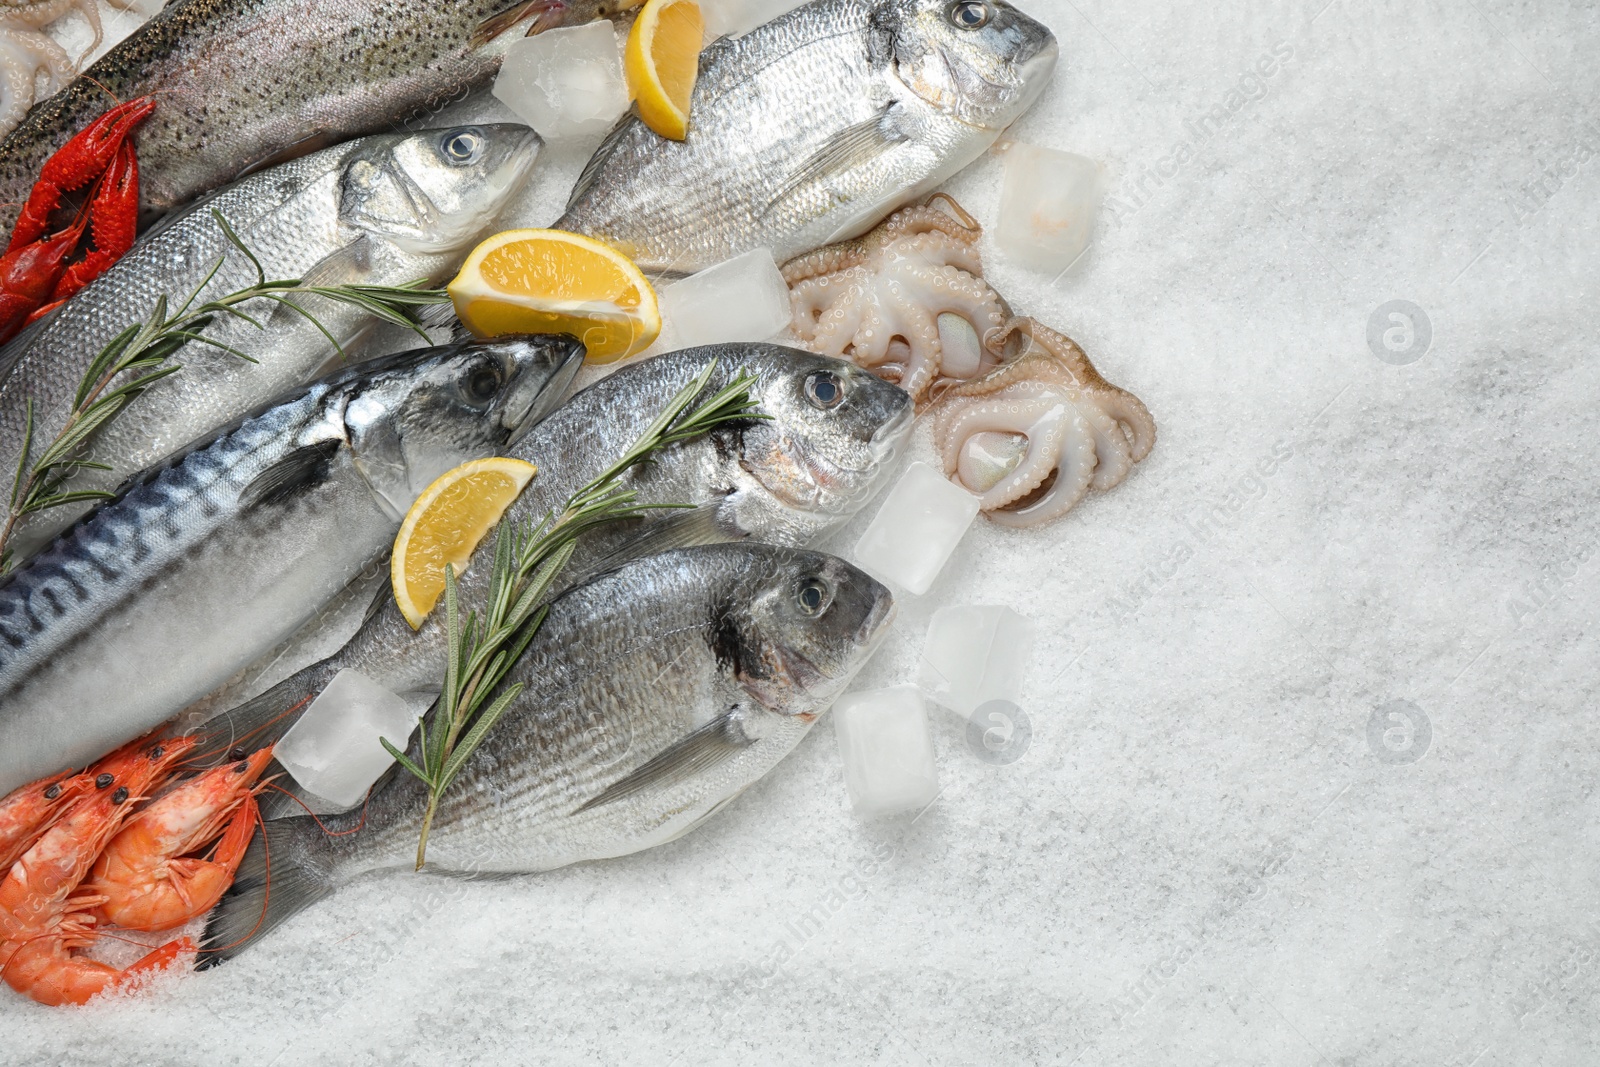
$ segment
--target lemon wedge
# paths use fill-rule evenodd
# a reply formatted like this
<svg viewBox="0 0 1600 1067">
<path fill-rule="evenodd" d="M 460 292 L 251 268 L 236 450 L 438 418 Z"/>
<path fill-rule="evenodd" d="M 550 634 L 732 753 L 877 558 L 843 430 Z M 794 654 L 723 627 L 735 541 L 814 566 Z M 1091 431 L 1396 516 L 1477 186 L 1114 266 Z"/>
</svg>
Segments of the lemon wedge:
<svg viewBox="0 0 1600 1067">
<path fill-rule="evenodd" d="M 445 591 L 445 564 L 451 564 L 459 577 L 476 547 L 538 471 L 534 464 L 514 458 L 489 458 L 471 461 L 449 471 L 432 482 L 410 508 L 396 537 L 391 563 L 391 585 L 398 606 L 413 629 L 417 629 Z"/>
<path fill-rule="evenodd" d="M 646 0 L 628 36 L 623 63 L 631 94 L 635 97 L 641 120 L 660 136 L 682 141 L 687 135 L 690 106 L 704 35 L 704 19 L 696 0 Z"/>
<path fill-rule="evenodd" d="M 478 338 L 513 333 L 569 333 L 585 343 L 589 363 L 608 363 L 644 350 L 660 333 L 661 321 L 655 292 L 636 265 L 624 254 L 601 242 L 561 230 L 521 229 L 504 231 L 482 242 L 469 256 L 448 289 L 461 322 Z"/>
</svg>

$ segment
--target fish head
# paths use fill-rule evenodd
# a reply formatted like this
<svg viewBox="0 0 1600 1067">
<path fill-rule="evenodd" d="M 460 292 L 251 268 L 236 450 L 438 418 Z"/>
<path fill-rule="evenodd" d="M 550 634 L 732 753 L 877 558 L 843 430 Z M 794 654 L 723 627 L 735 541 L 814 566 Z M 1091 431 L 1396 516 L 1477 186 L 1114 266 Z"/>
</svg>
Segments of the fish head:
<svg viewBox="0 0 1600 1067">
<path fill-rule="evenodd" d="M 358 469 L 379 499 L 395 517 L 403 516 L 423 489 L 443 473 L 469 460 L 502 453 L 563 400 L 584 358 L 584 345 L 566 334 L 505 337 L 418 350 L 371 361 L 350 370 L 343 412 L 344 428 Z"/>
<path fill-rule="evenodd" d="M 875 494 L 894 467 L 911 433 L 915 410 L 907 392 L 846 361 L 775 345 L 744 345 L 728 362 L 753 374 L 752 398 L 765 419 L 738 424 L 722 433 L 722 452 L 729 455 L 736 489 L 725 504 L 733 510 L 734 526 L 758 540 L 789 545 L 804 544 L 856 513 Z"/>
<path fill-rule="evenodd" d="M 769 711 L 811 720 L 833 703 L 887 635 L 896 611 L 893 594 L 881 583 L 847 561 L 823 553 L 801 550 L 773 550 L 765 556 L 766 565 L 753 568 L 714 614 L 712 642 L 718 661 L 751 698 Z"/>
<path fill-rule="evenodd" d="M 876 22 L 889 21 L 896 75 L 914 93 L 932 107 L 970 125 L 997 133 L 1017 119 L 1037 99 L 1053 72 L 1060 51 L 1051 30 L 1002 0 L 901 0 L 880 14 Z"/>
<path fill-rule="evenodd" d="M 385 239 L 404 250 L 419 254 L 441 254 L 457 251 L 476 239 L 524 184 L 543 141 L 531 128 L 514 124 L 485 124 L 366 138 L 346 162 L 340 188 L 340 216 L 347 224 Z"/>
</svg>

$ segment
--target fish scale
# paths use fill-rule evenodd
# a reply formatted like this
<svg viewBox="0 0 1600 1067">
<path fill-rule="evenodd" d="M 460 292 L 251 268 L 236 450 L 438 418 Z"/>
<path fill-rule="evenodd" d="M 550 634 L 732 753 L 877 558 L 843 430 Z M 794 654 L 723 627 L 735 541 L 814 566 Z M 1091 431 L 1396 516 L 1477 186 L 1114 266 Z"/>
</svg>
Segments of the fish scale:
<svg viewBox="0 0 1600 1067">
<path fill-rule="evenodd" d="M 42 772 L 83 763 L 172 717 L 293 632 L 391 545 L 404 508 L 442 470 L 498 450 L 554 406 L 581 362 L 582 347 L 568 338 L 538 338 L 448 346 L 385 357 L 319 381 L 137 478 L 123 491 L 0 581 L 0 794 Z M 485 383 L 482 397 L 465 393 L 474 381 Z"/>
<path fill-rule="evenodd" d="M 886 588 L 847 562 L 823 554 L 756 544 L 726 544 L 669 551 L 630 562 L 556 598 L 530 650 L 510 674 L 524 688 L 448 788 L 429 834 L 428 869 L 467 875 L 539 872 L 576 862 L 628 854 L 670 841 L 694 829 L 775 766 L 800 740 L 881 642 L 893 617 L 893 600 Z M 212 916 L 206 930 L 207 966 L 233 956 L 292 914 L 364 872 L 412 866 L 428 791 L 414 776 L 398 771 L 376 787 L 363 808 L 343 815 L 274 820 L 250 847 L 233 888 Z M 796 590 L 814 581 L 829 591 L 826 605 L 814 613 L 799 609 Z"/>
</svg>

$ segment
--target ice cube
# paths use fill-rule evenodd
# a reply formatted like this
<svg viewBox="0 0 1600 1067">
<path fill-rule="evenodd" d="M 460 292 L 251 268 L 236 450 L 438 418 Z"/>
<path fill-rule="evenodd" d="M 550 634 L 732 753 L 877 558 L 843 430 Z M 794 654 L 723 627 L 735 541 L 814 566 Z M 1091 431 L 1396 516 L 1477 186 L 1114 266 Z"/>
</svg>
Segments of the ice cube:
<svg viewBox="0 0 1600 1067">
<path fill-rule="evenodd" d="M 916 686 L 907 684 L 884 689 L 846 694 L 834 704 L 833 715 L 849 795 L 855 812 L 866 817 L 882 816 L 927 806 L 939 792 L 930 728 L 922 695 Z"/>
<path fill-rule="evenodd" d="M 1079 155 L 1048 149 L 1017 141 L 1007 148 L 997 241 L 1002 251 L 1026 267 L 1051 274 L 1061 274 L 1079 258 L 1088 246 L 1102 199 L 1101 170 L 1094 161 Z"/>
<path fill-rule="evenodd" d="M 493 95 L 548 141 L 596 136 L 607 132 L 629 105 L 619 50 L 611 23 L 603 20 L 572 27 L 554 29 L 515 41 L 509 48 L 493 88 Z"/>
<path fill-rule="evenodd" d="M 378 740 L 381 736 L 403 750 L 420 715 L 402 698 L 358 672 L 347 668 L 340 671 L 278 743 L 273 755 L 297 782 L 315 795 L 347 809 L 362 801 L 370 787 L 394 761 Z"/>
<path fill-rule="evenodd" d="M 723 36 L 739 36 L 782 15 L 806 2 L 806 0 L 702 0 L 702 9 L 707 39 L 712 39 Z"/>
<path fill-rule="evenodd" d="M 926 593 L 980 510 L 978 498 L 945 478 L 938 470 L 926 463 L 912 463 L 893 488 L 855 548 L 855 560 L 874 575 L 898 585 L 915 595 Z"/>
<path fill-rule="evenodd" d="M 782 332 L 791 322 L 790 292 L 769 249 L 760 247 L 708 268 L 663 288 L 659 294 L 664 340 L 656 345 L 663 350 L 719 343 L 764 341 Z"/>
<path fill-rule="evenodd" d="M 969 719 L 979 706 L 995 700 L 1019 703 L 1024 672 L 1032 649 L 1035 624 L 1006 606 L 960 605 L 940 609 L 933 614 L 922 657 L 920 685 L 930 699 Z"/>
</svg>

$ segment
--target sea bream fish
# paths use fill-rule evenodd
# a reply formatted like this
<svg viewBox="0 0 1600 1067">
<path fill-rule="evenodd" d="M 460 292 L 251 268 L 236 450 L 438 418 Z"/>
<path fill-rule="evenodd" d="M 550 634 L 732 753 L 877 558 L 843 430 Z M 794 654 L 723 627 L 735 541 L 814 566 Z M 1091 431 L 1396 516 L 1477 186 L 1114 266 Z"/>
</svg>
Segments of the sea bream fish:
<svg viewBox="0 0 1600 1067">
<path fill-rule="evenodd" d="M 814 0 L 736 39 L 722 39 L 704 50 L 692 99 L 688 135 L 681 143 L 658 136 L 633 114 L 620 121 L 588 162 L 556 227 L 599 238 L 624 250 L 651 274 L 689 274 L 760 246 L 770 247 L 780 264 L 797 254 L 862 233 L 897 207 L 921 197 L 979 156 L 1040 95 L 1054 68 L 1059 50 L 1049 29 L 999 0 Z"/>
<path fill-rule="evenodd" d="M 632 5 L 633 0 L 353 0 L 174 0 L 60 91 L 36 106 L 0 146 L 0 232 L 9 232 L 47 157 L 115 102 L 152 94 L 159 105 L 133 136 L 139 160 L 142 208 L 149 217 L 169 210 L 251 171 L 433 112 L 491 79 L 510 45 L 527 33 L 607 16 Z"/>
<path fill-rule="evenodd" d="M 582 345 L 567 336 L 548 336 L 446 346 L 383 357 L 324 378 L 129 481 L 128 487 L 0 581 L 0 795 L 40 775 L 84 763 L 170 718 L 289 635 L 391 545 L 405 511 L 432 479 L 462 462 L 501 451 L 550 409 L 567 390 L 582 358 Z"/>
<path fill-rule="evenodd" d="M 519 443 L 510 453 L 538 465 L 539 473 L 500 522 L 537 521 L 617 460 L 657 416 L 663 403 L 715 363 L 709 390 L 718 390 L 742 370 L 755 376 L 751 399 L 766 419 L 725 425 L 704 436 L 673 444 L 629 472 L 619 482 L 643 503 L 696 505 L 692 510 L 655 510 L 638 519 L 606 526 L 586 537 L 564 575 L 565 583 L 618 558 L 677 546 L 749 539 L 796 547 L 814 543 L 860 510 L 893 471 L 912 429 L 913 405 L 904 391 L 847 362 L 772 344 L 717 345 L 665 354 L 625 367 L 574 396 Z M 220 755 L 239 743 L 257 747 L 283 735 L 302 707 L 342 669 L 351 668 L 409 700 L 419 713 L 434 701 L 443 676 L 446 647 L 442 612 L 435 611 L 415 634 L 384 587 L 379 605 L 344 648 L 205 723 L 209 750 Z M 483 603 L 492 571 L 494 540 L 481 543 L 460 580 L 461 604 Z M 277 810 L 279 802 L 264 796 L 265 810 Z"/>
<path fill-rule="evenodd" d="M 830 555 L 751 543 L 677 549 L 627 563 L 555 599 L 533 644 L 510 676 L 525 687 L 448 788 L 428 836 L 427 869 L 466 875 L 539 872 L 576 862 L 621 856 L 672 840 L 690 831 L 770 770 L 797 744 L 870 656 L 890 628 L 895 608 L 890 591 L 861 570 Z M 362 808 L 344 815 L 274 820 L 251 846 L 232 888 L 208 919 L 202 967 L 235 956 L 283 920 L 367 871 L 413 868 L 427 790 L 415 777 L 392 768 Z"/>
<path fill-rule="evenodd" d="M 200 302 L 254 285 L 257 267 L 229 241 L 216 215 L 225 219 L 271 279 L 304 278 L 308 284 L 398 285 L 445 280 L 524 182 L 537 156 L 541 141 L 528 127 L 504 124 L 369 136 L 254 175 L 175 216 L 143 238 L 124 258 L 50 317 L 0 350 L 0 367 L 12 368 L 0 385 L 0 470 L 15 471 L 31 407 L 35 457 L 66 423 L 84 374 L 100 349 L 130 325 L 148 320 L 161 296 L 174 309 L 198 290 Z M 107 467 L 78 470 L 63 490 L 110 490 L 131 474 L 309 379 L 336 353 L 323 328 L 343 346 L 353 343 L 375 320 L 355 306 L 304 294 L 294 299 L 318 320 L 260 298 L 239 307 L 265 328 L 221 314 L 204 335 L 254 358 L 254 364 L 218 347 L 194 341 L 171 357 L 183 369 L 156 382 L 91 439 L 84 457 Z M 79 503 L 28 516 L 10 540 L 14 552 L 25 556 L 88 508 Z"/>
</svg>

